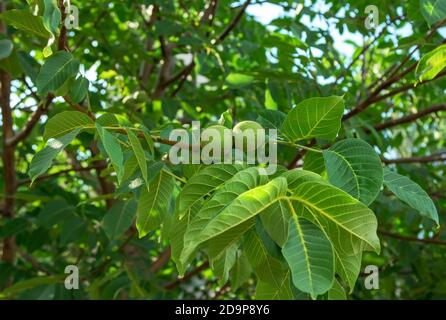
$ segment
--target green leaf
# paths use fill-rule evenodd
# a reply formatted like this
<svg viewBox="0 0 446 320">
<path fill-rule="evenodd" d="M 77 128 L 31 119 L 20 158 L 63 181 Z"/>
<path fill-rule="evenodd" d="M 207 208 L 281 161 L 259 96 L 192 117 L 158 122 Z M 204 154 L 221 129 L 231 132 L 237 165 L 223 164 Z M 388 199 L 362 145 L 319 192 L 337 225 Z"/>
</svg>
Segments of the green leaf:
<svg viewBox="0 0 446 320">
<path fill-rule="evenodd" d="M 114 204 L 108 211 L 104 217 L 102 222 L 102 226 L 108 238 L 112 240 L 117 238 L 122 235 L 125 231 L 129 229 L 134 219 L 136 212 L 136 203 L 135 199 L 131 199 L 126 201 L 120 201 Z"/>
<path fill-rule="evenodd" d="M 228 249 L 222 252 L 217 256 L 210 257 L 210 264 L 212 269 L 219 279 L 218 283 L 221 287 L 227 282 L 229 278 L 229 274 L 236 261 L 237 252 L 239 245 L 238 243 L 233 243 Z"/>
<path fill-rule="evenodd" d="M 341 125 L 341 121 L 344 110 L 344 102 L 342 97 L 336 96 L 332 96 L 330 97 L 322 97 L 306 99 L 300 103 L 293 109 L 289 112 L 282 126 L 281 131 L 290 141 L 295 141 L 313 138 L 319 138 L 329 140 L 335 140 Z"/>
<path fill-rule="evenodd" d="M 194 203 L 193 210 L 187 210 L 188 220 L 182 222 L 187 225 L 187 235 L 184 236 L 184 243 L 183 247 L 189 256 L 190 256 L 196 248 L 189 247 L 189 242 L 196 237 L 198 237 L 203 228 L 214 218 L 240 195 L 262 184 L 266 183 L 266 176 L 261 176 L 256 167 L 251 167 L 238 172 L 222 186 L 200 210 L 197 214 L 192 214 L 197 211 L 198 202 Z M 226 248 L 232 245 L 231 241 L 217 237 L 212 243 L 212 254 L 217 255 Z M 177 265 L 180 273 L 185 271 L 181 268 L 186 265 L 189 259 L 177 259 Z M 183 257 L 186 254 L 182 253 Z"/>
<path fill-rule="evenodd" d="M 257 281 L 256 290 L 256 294 L 255 298 L 258 300 L 293 300 L 294 298 L 293 292 L 290 285 L 290 272 L 286 271 L 278 274 L 274 282 L 265 282 L 261 280 Z"/>
<path fill-rule="evenodd" d="M 350 288 L 350 293 L 352 293 L 357 279 L 359 275 L 361 266 L 362 253 L 358 253 L 350 256 L 344 255 L 338 250 L 334 246 L 335 260 L 335 270 L 338 275 L 345 281 L 346 281 Z"/>
<path fill-rule="evenodd" d="M 181 213 L 185 212 L 189 209 L 196 203 L 209 194 L 221 185 L 227 180 L 234 176 L 237 172 L 242 170 L 247 167 L 244 165 L 222 164 L 218 164 L 206 168 L 200 171 L 189 180 L 182 190 L 179 196 L 178 212 Z"/>
<path fill-rule="evenodd" d="M 95 126 L 92 119 L 84 113 L 77 111 L 65 111 L 55 115 L 49 120 L 45 126 L 45 130 L 43 136 L 45 141 L 51 138 L 56 138 L 64 135 L 76 129 L 80 131 L 86 128 Z"/>
<path fill-rule="evenodd" d="M 80 240 L 82 236 L 86 234 L 87 226 L 86 222 L 82 219 L 76 216 L 74 216 L 65 220 L 61 227 L 60 238 L 60 243 L 62 246 L 66 245 L 71 242 L 75 242 Z"/>
<path fill-rule="evenodd" d="M 0 14 L 0 19 L 4 20 L 7 24 L 11 25 L 15 28 L 32 34 L 43 38 L 48 39 L 51 35 L 45 27 L 42 18 L 38 16 L 33 15 L 28 9 L 12 9 Z"/>
<path fill-rule="evenodd" d="M 111 133 L 107 130 L 102 127 L 97 121 L 96 126 L 98 134 L 101 140 L 105 150 L 110 159 L 111 162 L 117 174 L 119 184 L 123 174 L 124 167 L 123 169 L 123 153 L 120 145 L 117 138 Z"/>
<path fill-rule="evenodd" d="M 36 178 L 46 172 L 49 168 L 54 158 L 69 144 L 73 141 L 79 132 L 79 129 L 76 129 L 71 132 L 63 136 L 56 138 L 48 140 L 45 148 L 35 154 L 31 162 L 29 171 L 28 173 L 33 183 Z"/>
<path fill-rule="evenodd" d="M 287 204 L 287 200 L 279 200 L 273 204 L 268 208 L 261 213 L 260 216 L 263 225 L 269 236 L 281 247 L 283 246 L 286 241 L 288 237 L 289 223 L 291 213 Z"/>
<path fill-rule="evenodd" d="M 0 70 L 3 70 L 10 74 L 13 78 L 18 78 L 24 72 L 21 68 L 20 62 L 18 58 L 18 54 L 13 50 L 9 56 L 9 57 L 0 60 Z"/>
<path fill-rule="evenodd" d="M 275 129 L 279 130 L 281 128 L 286 117 L 286 114 L 280 111 L 274 110 L 262 110 L 256 120 L 263 128 L 268 129 Z"/>
<path fill-rule="evenodd" d="M 420 82 L 430 80 L 436 77 L 446 66 L 446 45 L 442 45 L 426 54 L 420 59 L 418 63 L 415 71 L 416 77 Z"/>
<path fill-rule="evenodd" d="M 191 255 L 199 245 L 213 238 L 221 236 L 220 241 L 227 243 L 239 238 L 247 230 L 254 225 L 254 217 L 277 201 L 285 196 L 287 189 L 286 179 L 279 177 L 266 184 L 247 191 L 241 194 L 233 201 L 226 206 L 218 215 L 207 221 L 200 214 L 196 216 L 187 231 L 184 237 L 184 249 L 180 258 L 183 263 L 187 261 Z"/>
<path fill-rule="evenodd" d="M 11 40 L 7 39 L 2 39 L 4 40 L 0 40 L 0 60 L 3 59 L 8 58 L 12 52 L 13 50 L 13 43 Z"/>
<path fill-rule="evenodd" d="M 430 26 L 434 25 L 435 23 L 440 21 L 446 18 L 446 2 L 442 0 L 420 0 L 420 6 L 421 12 L 423 16 Z"/>
<path fill-rule="evenodd" d="M 150 153 L 153 155 L 155 154 L 154 143 L 152 138 L 149 132 L 143 131 L 143 134 L 147 144 L 149 148 Z"/>
<path fill-rule="evenodd" d="M 253 229 L 245 234 L 243 241 L 243 249 L 251 266 L 258 278 L 256 292 L 256 299 L 293 299 L 293 295 L 290 284 L 290 271 L 281 262 L 270 255 L 264 244 L 254 229 Z"/>
<path fill-rule="evenodd" d="M 239 252 L 234 265 L 231 271 L 231 275 L 230 279 L 232 291 L 233 290 L 235 291 L 240 287 L 247 281 L 248 281 L 251 275 L 252 271 L 252 269 L 247 258 L 245 253 L 241 252 L 243 251 Z"/>
<path fill-rule="evenodd" d="M 151 231 L 158 227 L 161 222 L 163 213 L 167 211 L 170 201 L 171 194 L 172 194 L 175 182 L 171 176 L 162 170 L 161 170 L 155 178 L 151 181 L 149 186 L 150 192 L 146 188 L 142 188 L 138 204 L 136 225 L 140 239 L 146 235 Z"/>
<path fill-rule="evenodd" d="M 332 285 L 334 277 L 334 257 L 331 243 L 325 235 L 316 225 L 305 219 L 293 215 L 290 221 L 288 237 L 287 241 L 283 247 L 282 252 L 290 267 L 294 285 L 300 290 L 310 294 L 313 298 L 328 291 Z"/>
<path fill-rule="evenodd" d="M 175 263 L 177 267 L 178 272 L 183 273 L 186 267 L 186 263 L 183 264 L 180 259 L 181 252 L 183 251 L 184 245 L 184 236 L 191 221 L 193 217 L 197 214 L 201 207 L 201 203 L 197 202 L 195 205 L 188 209 L 186 213 L 180 218 L 178 214 L 174 217 L 171 228 L 169 232 L 169 236 L 171 247 L 171 253 L 172 259 Z"/>
<path fill-rule="evenodd" d="M 145 155 L 144 150 L 138 138 L 135 134 L 131 129 L 127 129 L 126 131 L 132 148 L 133 150 L 139 165 L 141 172 L 141 173 L 146 184 L 147 188 L 149 188 L 148 174 L 147 169 L 147 163 Z"/>
<path fill-rule="evenodd" d="M 61 21 L 61 13 L 58 7 L 56 2 L 53 0 L 44 0 L 44 5 L 43 22 L 48 31 L 52 32 L 50 33 L 55 33 L 57 30 Z"/>
<path fill-rule="evenodd" d="M 230 73 L 226 78 L 225 80 L 228 85 L 233 88 L 240 88 L 248 85 L 252 83 L 254 79 L 254 77 L 253 76 L 239 73 Z"/>
<path fill-rule="evenodd" d="M 26 290 L 32 289 L 39 286 L 50 285 L 63 282 L 67 275 L 63 274 L 64 275 L 41 276 L 16 282 L 15 284 L 1 292 L 0 295 L 11 296 Z"/>
<path fill-rule="evenodd" d="M 64 51 L 59 51 L 47 59 L 41 69 L 37 77 L 36 82 L 37 89 L 40 94 L 44 95 L 50 92 L 54 92 L 58 89 L 62 87 L 67 80 L 71 77 L 73 77 L 77 74 L 79 67 L 79 61 L 73 57 L 71 53 Z"/>
<path fill-rule="evenodd" d="M 433 202 L 429 196 L 418 184 L 406 177 L 394 172 L 387 168 L 384 168 L 384 183 L 389 190 L 393 193 L 401 200 L 419 212 L 423 216 L 435 221 L 438 226 L 439 224 L 439 220 L 437 210 Z"/>
<path fill-rule="evenodd" d="M 26 76 L 27 76 L 34 82 L 36 80 L 40 66 L 37 62 L 32 56 L 25 52 L 21 51 L 17 52 L 17 57 L 21 68 Z"/>
<path fill-rule="evenodd" d="M 69 95 L 71 99 L 74 103 L 79 103 L 84 100 L 88 92 L 89 84 L 89 80 L 82 76 L 79 76 L 74 82 L 71 86 L 69 91 Z"/>
<path fill-rule="evenodd" d="M 325 230 L 334 247 L 341 252 L 347 255 L 353 255 L 363 250 L 365 243 L 376 252 L 380 252 L 380 243 L 376 233 L 377 229 L 377 219 L 371 210 L 359 201 L 343 191 L 331 185 L 316 174 L 303 170 L 299 170 L 295 169 L 287 172 L 282 176 L 287 178 L 289 188 L 293 194 L 288 198 L 292 201 L 295 212 L 299 216 L 303 216 Z"/>
<path fill-rule="evenodd" d="M 383 172 L 381 160 L 373 148 L 367 143 L 360 139 L 347 139 L 338 142 L 328 149 L 323 151 L 323 156 L 325 161 L 325 165 L 330 183 L 343 190 L 367 205 L 374 201 L 381 189 L 383 181 Z"/>
<path fill-rule="evenodd" d="M 49 228 L 58 223 L 72 216 L 75 212 L 75 208 L 67 203 L 64 199 L 58 199 L 49 202 L 40 210 L 37 221 L 38 225 L 43 226 Z"/>
<path fill-rule="evenodd" d="M 277 110 L 278 108 L 277 104 L 274 100 L 271 93 L 269 86 L 267 84 L 265 91 L 265 105 L 266 109 L 273 110 Z"/>
<path fill-rule="evenodd" d="M 303 169 L 309 171 L 316 173 L 320 175 L 323 174 L 326 169 L 325 167 L 324 158 L 323 154 L 319 152 L 315 152 L 307 151 L 304 157 L 304 160 Z"/>
<path fill-rule="evenodd" d="M 347 300 L 345 289 L 343 288 L 337 279 L 334 279 L 333 285 L 331 289 L 328 292 L 328 299 L 331 300 Z"/>
</svg>

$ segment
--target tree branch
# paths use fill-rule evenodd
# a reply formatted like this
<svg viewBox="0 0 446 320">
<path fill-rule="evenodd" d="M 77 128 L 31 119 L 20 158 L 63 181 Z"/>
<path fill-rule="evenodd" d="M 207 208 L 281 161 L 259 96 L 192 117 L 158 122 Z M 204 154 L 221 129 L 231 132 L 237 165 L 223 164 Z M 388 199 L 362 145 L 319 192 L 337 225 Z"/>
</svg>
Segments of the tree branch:
<svg viewBox="0 0 446 320">
<path fill-rule="evenodd" d="M 446 161 L 446 151 L 442 152 L 441 152 L 428 156 L 412 157 L 393 159 L 382 159 L 382 161 L 386 164 L 391 164 L 412 163 L 424 163 L 437 162 Z"/>
<path fill-rule="evenodd" d="M 387 231 L 380 229 L 379 228 L 378 233 L 388 237 L 390 237 L 406 241 L 410 241 L 428 244 L 445 245 L 446 245 L 446 241 L 435 239 L 421 239 L 416 237 L 410 236 L 405 236 Z"/>
<path fill-rule="evenodd" d="M 217 44 L 224 40 L 229 34 L 237 25 L 246 11 L 246 9 L 251 2 L 251 0 L 247 0 L 242 6 L 235 17 L 217 38 L 212 41 L 212 44 Z"/>
<path fill-rule="evenodd" d="M 416 113 L 409 115 L 396 119 L 391 120 L 380 124 L 375 125 L 374 127 L 376 131 L 381 131 L 385 129 L 389 128 L 403 124 L 410 123 L 418 119 L 428 115 L 432 113 L 435 113 L 441 111 L 446 111 L 446 104 L 442 104 L 440 105 L 432 106 L 432 107 L 424 109 Z"/>
<path fill-rule="evenodd" d="M 17 133 L 10 139 L 6 143 L 11 146 L 14 146 L 25 139 L 31 133 L 33 129 L 40 119 L 41 116 L 46 113 L 54 97 L 52 94 L 49 94 L 44 102 L 41 103 L 37 109 L 31 116 L 27 122 L 22 129 L 22 130 Z"/>
<path fill-rule="evenodd" d="M 36 182 L 48 179 L 62 175 L 67 173 L 74 172 L 90 171 L 96 169 L 105 169 L 107 165 L 101 164 L 97 164 L 87 167 L 76 167 L 63 170 L 50 174 L 48 174 L 42 175 L 35 179 Z M 31 182 L 31 178 L 25 178 L 27 179 L 22 179 L 18 181 L 17 185 L 23 185 Z"/>
</svg>

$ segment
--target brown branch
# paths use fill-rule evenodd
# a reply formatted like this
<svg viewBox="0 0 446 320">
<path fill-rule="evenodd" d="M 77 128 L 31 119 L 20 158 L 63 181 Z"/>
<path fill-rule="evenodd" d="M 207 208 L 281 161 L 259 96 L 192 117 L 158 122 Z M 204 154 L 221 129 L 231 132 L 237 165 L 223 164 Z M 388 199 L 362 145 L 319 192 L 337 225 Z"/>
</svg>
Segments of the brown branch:
<svg viewBox="0 0 446 320">
<path fill-rule="evenodd" d="M 49 179 L 55 177 L 68 173 L 73 172 L 80 172 L 89 171 L 97 169 L 105 169 L 106 165 L 102 164 L 98 164 L 87 167 L 77 167 L 61 170 L 57 172 L 49 174 L 42 175 L 35 179 L 35 183 L 36 182 Z M 31 178 L 25 178 L 27 179 L 22 179 L 18 181 L 17 185 L 23 185 L 31 182 Z"/>
<path fill-rule="evenodd" d="M 391 164 L 412 163 L 424 163 L 437 162 L 446 161 L 446 151 L 442 152 L 441 152 L 428 156 L 412 157 L 393 159 L 382 159 L 382 161 L 386 164 Z"/>
<path fill-rule="evenodd" d="M 169 246 L 162 252 L 161 252 L 157 258 L 157 260 L 155 260 L 151 266 L 150 271 L 150 272 L 155 273 L 159 271 L 170 259 L 171 255 L 171 247 Z"/>
<path fill-rule="evenodd" d="M 155 67 L 153 63 L 149 63 L 146 61 L 142 61 L 141 64 L 139 77 L 142 84 L 142 85 L 146 85 Z M 145 25 L 148 30 L 152 27 L 156 20 L 159 9 L 158 5 L 153 5 L 152 10 L 150 17 L 148 21 L 144 20 L 145 21 Z M 148 34 L 146 41 L 145 47 L 146 51 L 152 51 L 154 42 L 152 38 Z"/>
<path fill-rule="evenodd" d="M 13 124 L 13 120 L 10 101 L 11 89 L 11 76 L 6 72 L 0 69 L 0 104 L 2 116 L 3 148 L 2 152 L 3 170 L 3 192 L 5 196 L 1 204 L 2 216 L 7 219 L 12 219 L 15 215 L 15 194 L 17 186 L 16 183 L 15 146 L 9 146 L 7 142 L 10 139 L 14 136 Z M 2 255 L 2 259 L 4 262 L 12 264 L 15 259 L 15 237 L 7 237 L 3 239 Z M 0 20 L 0 34 L 5 35 L 7 34 L 6 25 Z M 3 0 L 0 4 L 0 13 L 5 11 L 6 7 L 6 4 Z M 13 279 L 9 278 L 7 282 L 7 286 L 10 285 Z"/>
<path fill-rule="evenodd" d="M 440 104 L 442 105 L 438 105 L 428 108 L 424 109 L 416 113 L 409 115 L 396 119 L 390 120 L 386 122 L 379 124 L 375 125 L 374 127 L 376 131 L 381 131 L 385 129 L 389 128 L 403 124 L 410 123 L 418 119 L 428 115 L 432 113 L 435 113 L 441 111 L 446 111 L 446 104 Z"/>
<path fill-rule="evenodd" d="M 304 149 L 300 149 L 302 150 L 299 150 L 293 160 L 289 163 L 288 168 L 290 170 L 294 168 L 296 168 L 298 161 L 304 157 L 307 151 Z M 307 147 L 311 147 L 315 145 L 317 140 L 313 139 L 308 142 Z"/>
<path fill-rule="evenodd" d="M 174 289 L 180 285 L 180 284 L 185 282 L 194 276 L 207 269 L 208 267 L 209 269 L 209 262 L 207 261 L 202 264 L 188 273 L 184 275 L 184 277 L 178 279 L 166 285 L 165 286 L 164 288 L 168 290 Z"/>
<path fill-rule="evenodd" d="M 435 239 L 427 239 L 423 238 L 421 239 L 416 237 L 410 236 L 405 236 L 380 229 L 379 228 L 378 233 L 388 237 L 390 237 L 406 241 L 410 241 L 422 243 L 427 244 L 446 245 L 446 241 Z"/>
<path fill-rule="evenodd" d="M 417 51 L 421 48 L 421 44 L 419 44 L 398 64 L 393 66 L 387 70 L 384 74 L 368 87 L 369 89 L 374 87 L 380 83 L 384 79 L 390 79 L 394 77 L 399 71 L 410 59 L 414 54 Z M 446 19 L 440 21 L 433 26 L 426 35 L 425 38 L 426 41 L 430 39 L 440 27 L 446 23 Z M 414 69 L 417 63 L 415 62 L 413 66 Z"/>
<path fill-rule="evenodd" d="M 242 6 L 235 17 L 217 38 L 215 39 L 214 40 L 212 44 L 217 44 L 225 39 L 229 34 L 237 25 L 246 11 L 246 9 L 251 2 L 251 0 L 247 0 Z"/>
<path fill-rule="evenodd" d="M 390 22 L 386 24 L 386 25 L 368 44 L 364 46 L 360 53 L 345 67 L 341 73 L 341 74 L 336 80 L 334 83 L 336 86 L 340 80 L 344 78 L 346 73 L 366 52 L 384 33 L 387 29 L 387 28 L 391 21 Z"/>
<path fill-rule="evenodd" d="M 370 106 L 375 103 L 386 99 L 400 93 L 413 89 L 415 89 L 421 86 L 441 78 L 446 75 L 446 70 L 440 73 L 434 78 L 420 83 L 415 86 L 414 84 L 408 84 L 395 89 L 383 95 L 378 95 L 382 90 L 388 87 L 395 82 L 397 82 L 409 72 L 413 70 L 416 66 L 416 63 L 393 78 L 383 84 L 375 90 L 372 94 L 353 109 L 343 116 L 343 121 L 344 121 L 366 110 Z"/>
<path fill-rule="evenodd" d="M 175 75 L 165 81 L 163 84 L 164 87 L 167 87 L 173 83 L 180 79 L 185 78 L 189 75 L 195 66 L 195 63 L 193 59 L 191 63 L 190 63 L 186 66 L 180 71 Z"/>
<path fill-rule="evenodd" d="M 44 102 L 41 103 L 37 109 L 31 116 L 27 122 L 22 129 L 22 130 L 15 134 L 12 138 L 7 141 L 7 145 L 14 146 L 28 137 L 31 132 L 40 119 L 41 116 L 46 113 L 54 97 L 52 94 L 49 94 Z"/>
<path fill-rule="evenodd" d="M 60 33 L 58 41 L 58 49 L 59 51 L 64 50 L 68 51 L 67 36 L 67 29 L 65 23 L 65 22 L 67 15 L 64 0 L 59 0 L 59 7 L 61 14 L 61 26 Z"/>
</svg>

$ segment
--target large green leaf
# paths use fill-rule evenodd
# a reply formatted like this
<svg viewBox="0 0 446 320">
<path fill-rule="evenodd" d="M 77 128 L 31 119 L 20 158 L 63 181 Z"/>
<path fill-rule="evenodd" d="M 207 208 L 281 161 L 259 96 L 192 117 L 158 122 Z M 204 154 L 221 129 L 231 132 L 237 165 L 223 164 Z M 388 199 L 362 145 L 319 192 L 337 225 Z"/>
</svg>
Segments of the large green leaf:
<svg viewBox="0 0 446 320">
<path fill-rule="evenodd" d="M 442 0 L 420 0 L 420 4 L 421 12 L 423 16 L 428 23 L 428 24 L 432 26 L 433 25 L 437 22 L 446 18 L 446 1 Z"/>
<path fill-rule="evenodd" d="M 44 5 L 43 22 L 45 26 L 51 33 L 55 33 L 57 30 L 61 21 L 61 13 L 58 7 L 56 2 L 53 0 L 44 0 Z"/>
<path fill-rule="evenodd" d="M 349 285 L 350 289 L 350 293 L 352 293 L 357 279 L 359 275 L 361 266 L 362 252 L 352 255 L 348 256 L 344 255 L 335 248 L 334 247 L 335 261 L 335 272 Z"/>
<path fill-rule="evenodd" d="M 331 289 L 328 292 L 328 299 L 331 300 L 345 300 L 347 299 L 345 290 L 342 286 L 337 279 L 334 279 L 333 285 Z"/>
<path fill-rule="evenodd" d="M 289 222 L 291 213 L 288 205 L 287 200 L 280 200 L 274 203 L 260 214 L 260 218 L 265 229 L 271 238 L 272 238 L 281 248 L 286 241 L 288 237 Z"/>
<path fill-rule="evenodd" d="M 144 150 L 141 143 L 138 138 L 135 134 L 131 129 L 127 129 L 126 131 L 132 148 L 135 155 L 141 171 L 141 173 L 146 184 L 146 187 L 149 188 L 148 176 L 147 167 L 147 163 L 145 155 Z"/>
<path fill-rule="evenodd" d="M 64 135 L 76 129 L 81 130 L 85 128 L 94 126 L 94 122 L 89 116 L 84 113 L 77 111 L 65 111 L 55 115 L 49 120 L 45 126 L 45 130 L 43 136 L 45 141 L 51 138 L 56 138 Z"/>
<path fill-rule="evenodd" d="M 419 61 L 415 70 L 416 76 L 419 81 L 425 81 L 430 80 L 436 77 L 446 66 L 446 45 L 442 45 L 437 48 L 424 55 Z"/>
<path fill-rule="evenodd" d="M 341 120 L 344 110 L 344 102 L 342 97 L 336 96 L 329 97 L 322 97 L 306 99 L 300 103 L 293 109 L 289 112 L 282 126 L 281 131 L 286 137 L 292 141 L 296 141 L 313 138 L 319 138 L 329 140 L 333 140 L 337 135 L 341 125 Z"/>
<path fill-rule="evenodd" d="M 67 145 L 73 141 L 79 132 L 79 129 L 76 129 L 71 132 L 63 136 L 56 138 L 48 140 L 45 147 L 42 150 L 35 154 L 31 162 L 29 171 L 28 173 L 32 181 L 32 182 L 39 176 L 46 172 L 49 168 L 53 160 Z"/>
<path fill-rule="evenodd" d="M 372 147 L 367 143 L 360 139 L 347 139 L 338 142 L 322 153 L 325 161 L 325 165 L 330 183 L 343 190 L 367 205 L 373 202 L 380 191 L 383 181 L 383 172 L 381 160 Z"/>
<path fill-rule="evenodd" d="M 181 273 L 184 272 L 187 263 L 182 263 L 180 259 L 181 252 L 183 251 L 184 245 L 184 236 L 191 221 L 194 216 L 198 213 L 201 208 L 201 202 L 195 202 L 197 203 L 185 212 L 180 219 L 178 214 L 174 217 L 171 228 L 169 232 L 169 236 L 171 247 L 171 253 L 172 259 L 175 263 L 179 272 Z"/>
<path fill-rule="evenodd" d="M 74 215 L 75 209 L 72 205 L 70 205 L 63 199 L 56 199 L 49 202 L 40 210 L 37 222 L 39 226 L 43 226 L 47 228 L 51 228 L 55 224 L 60 222 Z"/>
<path fill-rule="evenodd" d="M 142 188 L 138 204 L 136 225 L 140 238 L 143 237 L 160 225 L 163 213 L 167 211 L 170 201 L 170 199 L 175 183 L 172 177 L 164 171 L 162 169 L 155 178 L 150 183 L 149 188 Z"/>
<path fill-rule="evenodd" d="M 323 232 L 314 224 L 304 218 L 300 218 L 293 214 L 290 221 L 288 237 L 287 241 L 282 249 L 283 254 L 289 265 L 291 270 L 293 283 L 299 290 L 310 294 L 313 298 L 328 291 L 332 285 L 334 277 L 334 258 L 332 246 L 330 242 Z"/>
<path fill-rule="evenodd" d="M 234 265 L 231 271 L 230 281 L 231 283 L 231 289 L 236 290 L 247 281 L 248 281 L 251 275 L 252 271 L 252 269 L 250 265 L 246 255 L 243 251 L 239 251 Z"/>
<path fill-rule="evenodd" d="M 116 203 L 112 206 L 104 217 L 102 222 L 102 226 L 107 236 L 111 239 L 115 239 L 123 234 L 131 226 L 135 216 L 136 212 L 136 203 L 135 199 L 131 199 L 126 201 L 120 201 Z"/>
<path fill-rule="evenodd" d="M 240 88 L 250 84 L 254 81 L 254 77 L 253 76 L 239 73 L 230 73 L 226 78 L 225 80 L 228 85 L 233 88 Z"/>
<path fill-rule="evenodd" d="M 377 220 L 372 211 L 359 201 L 343 191 L 331 185 L 316 174 L 303 170 L 292 170 L 282 175 L 288 179 L 288 185 L 293 194 L 289 198 L 292 202 L 297 214 L 305 217 L 325 230 L 335 248 L 347 255 L 352 255 L 362 251 L 365 243 L 376 252 L 380 252 L 380 243 L 376 233 L 377 229 Z"/>
<path fill-rule="evenodd" d="M 195 211 L 188 210 L 188 220 L 184 221 L 187 226 L 187 234 L 184 238 L 185 243 L 184 247 L 189 246 L 189 242 L 196 237 L 198 237 L 203 228 L 224 209 L 241 194 L 250 190 L 262 184 L 266 183 L 267 177 L 260 175 L 257 167 L 252 167 L 238 172 L 222 186 L 200 210 L 197 214 L 191 216 L 189 215 Z M 231 241 L 228 241 L 223 238 L 217 238 L 212 241 L 213 246 L 211 254 L 217 255 L 226 248 L 231 245 Z M 180 271 L 184 271 L 179 267 L 187 264 L 188 259 L 184 260 L 178 259 L 180 261 L 177 264 Z M 196 207 L 197 203 L 192 207 L 192 208 Z M 191 254 L 195 249 L 189 252 Z"/>
<path fill-rule="evenodd" d="M 243 237 L 243 249 L 251 266 L 258 278 L 258 281 L 256 291 L 256 299 L 293 299 L 293 294 L 290 285 L 290 270 L 278 260 L 271 256 L 258 234 L 252 229 Z"/>
<path fill-rule="evenodd" d="M 89 84 L 89 83 L 88 79 L 82 76 L 79 76 L 73 83 L 69 91 L 69 95 L 71 99 L 74 103 L 80 103 L 86 96 L 88 92 Z"/>
<path fill-rule="evenodd" d="M 226 181 L 235 175 L 239 171 L 247 167 L 244 165 L 222 164 L 218 164 L 205 168 L 192 177 L 183 188 L 179 195 L 178 210 L 180 214 L 187 211 L 189 209 L 196 203 L 220 186 Z"/>
<path fill-rule="evenodd" d="M 210 264 L 212 269 L 219 279 L 218 283 L 222 286 L 227 282 L 229 278 L 229 274 L 234 265 L 236 261 L 237 256 L 237 252 L 239 245 L 238 243 L 232 243 L 227 250 L 223 251 L 218 255 L 210 258 Z"/>
<path fill-rule="evenodd" d="M 307 151 L 304 157 L 304 160 L 303 169 L 309 171 L 319 174 L 322 174 L 326 170 L 324 160 L 323 154 L 318 152 L 315 152 Z"/>
<path fill-rule="evenodd" d="M 384 170 L 384 183 L 389 190 L 395 194 L 398 198 L 406 203 L 413 208 L 419 211 L 421 215 L 434 221 L 439 225 L 439 220 L 437 210 L 433 202 L 427 193 L 416 183 L 407 177 L 401 175 L 386 168 Z"/>
<path fill-rule="evenodd" d="M 285 196 L 287 188 L 286 179 L 279 177 L 266 184 L 247 191 L 239 195 L 235 200 L 230 203 L 216 216 L 210 219 L 203 219 L 203 215 L 197 215 L 187 231 L 184 238 L 184 248 L 180 260 L 185 263 L 199 245 L 213 238 L 219 237 L 222 242 L 227 243 L 232 240 L 240 238 L 244 232 L 254 225 L 254 217 Z"/>
<path fill-rule="evenodd" d="M 11 25 L 15 28 L 40 37 L 47 39 L 51 36 L 50 32 L 45 28 L 42 18 L 38 16 L 33 15 L 28 9 L 12 9 L 0 14 L 0 19 L 4 20 L 7 24 Z"/>
<path fill-rule="evenodd" d="M 47 94 L 49 92 L 54 92 L 58 89 L 61 88 L 68 79 L 75 76 L 77 74 L 79 67 L 79 61 L 73 57 L 71 53 L 65 51 L 61 51 L 56 53 L 47 59 L 41 69 L 37 77 L 36 81 L 36 85 L 39 93 L 43 95 Z"/>
<path fill-rule="evenodd" d="M 275 129 L 279 130 L 283 124 L 284 121 L 286 117 L 286 114 L 280 111 L 274 110 L 262 110 L 256 120 L 259 124 L 261 124 L 263 128 L 268 129 Z"/>
<path fill-rule="evenodd" d="M 117 137 L 116 137 L 97 122 L 96 121 L 96 126 L 98 134 L 101 140 L 105 150 L 110 159 L 111 162 L 117 174 L 118 182 L 121 182 L 122 175 L 124 170 L 123 165 L 123 153 L 119 142 Z"/>
</svg>

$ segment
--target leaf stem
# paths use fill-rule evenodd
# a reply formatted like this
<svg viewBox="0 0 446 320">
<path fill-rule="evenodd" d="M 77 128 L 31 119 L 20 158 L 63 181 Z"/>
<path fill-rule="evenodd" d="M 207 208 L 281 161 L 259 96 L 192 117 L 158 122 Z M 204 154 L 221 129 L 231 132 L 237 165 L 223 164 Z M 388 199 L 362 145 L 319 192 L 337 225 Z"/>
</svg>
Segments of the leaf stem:
<svg viewBox="0 0 446 320">
<path fill-rule="evenodd" d="M 322 150 L 313 148 L 298 144 L 286 141 L 280 140 L 275 141 L 279 144 L 291 146 L 291 147 L 295 147 L 318 153 L 322 153 L 324 151 Z"/>
</svg>

